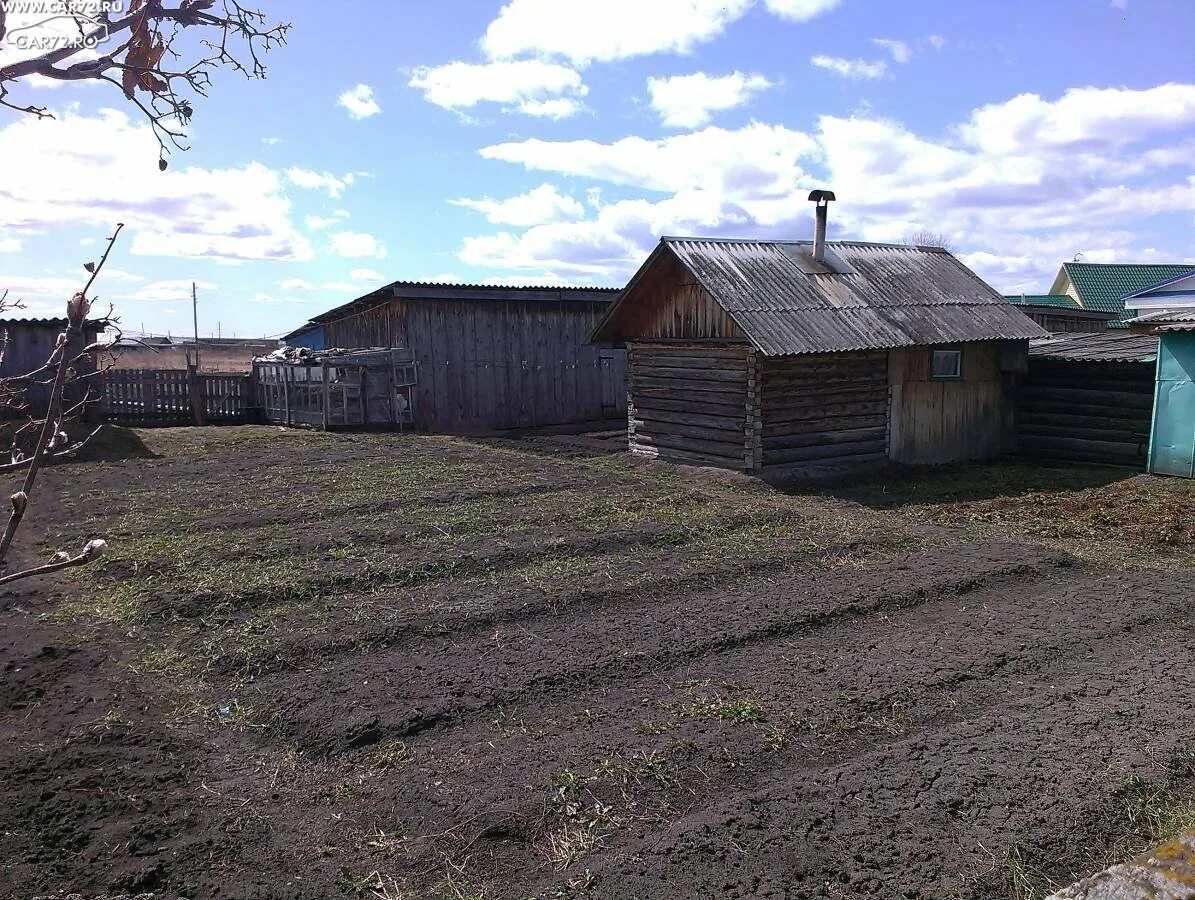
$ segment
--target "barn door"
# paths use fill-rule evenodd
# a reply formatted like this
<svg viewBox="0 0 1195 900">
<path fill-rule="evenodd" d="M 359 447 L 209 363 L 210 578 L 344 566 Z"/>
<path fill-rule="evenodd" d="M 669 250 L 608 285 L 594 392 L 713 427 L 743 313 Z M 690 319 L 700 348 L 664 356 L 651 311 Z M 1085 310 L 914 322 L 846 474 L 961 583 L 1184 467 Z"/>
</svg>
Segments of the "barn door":
<svg viewBox="0 0 1195 900">
<path fill-rule="evenodd" d="M 602 413 L 603 418 L 617 418 L 626 414 L 626 350 L 601 349 L 599 353 L 601 381 Z"/>
</svg>

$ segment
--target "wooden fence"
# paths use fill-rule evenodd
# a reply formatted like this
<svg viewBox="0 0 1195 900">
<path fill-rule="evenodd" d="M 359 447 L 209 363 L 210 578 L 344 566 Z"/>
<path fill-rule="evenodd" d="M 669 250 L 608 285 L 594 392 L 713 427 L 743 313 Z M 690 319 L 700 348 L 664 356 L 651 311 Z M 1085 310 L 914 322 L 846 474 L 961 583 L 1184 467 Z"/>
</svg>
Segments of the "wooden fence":
<svg viewBox="0 0 1195 900">
<path fill-rule="evenodd" d="M 181 370 L 163 370 L 111 369 L 104 374 L 105 390 L 104 415 L 110 420 L 121 425 L 145 427 L 177 426 L 199 424 L 237 424 L 257 421 L 258 413 L 250 375 L 193 373 Z"/>
</svg>

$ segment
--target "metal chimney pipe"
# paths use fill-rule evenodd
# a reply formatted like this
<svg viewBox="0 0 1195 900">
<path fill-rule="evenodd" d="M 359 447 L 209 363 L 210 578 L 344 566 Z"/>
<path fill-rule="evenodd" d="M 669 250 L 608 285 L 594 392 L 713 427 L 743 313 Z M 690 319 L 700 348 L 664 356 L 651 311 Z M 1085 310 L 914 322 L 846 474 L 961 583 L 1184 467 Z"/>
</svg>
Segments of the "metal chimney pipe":
<svg viewBox="0 0 1195 900">
<path fill-rule="evenodd" d="M 815 233 L 813 253 L 813 257 L 816 262 L 824 263 L 825 259 L 827 225 L 828 219 L 828 204 L 836 199 L 834 192 L 827 190 L 812 190 L 808 199 L 816 204 L 815 211 Z"/>
</svg>

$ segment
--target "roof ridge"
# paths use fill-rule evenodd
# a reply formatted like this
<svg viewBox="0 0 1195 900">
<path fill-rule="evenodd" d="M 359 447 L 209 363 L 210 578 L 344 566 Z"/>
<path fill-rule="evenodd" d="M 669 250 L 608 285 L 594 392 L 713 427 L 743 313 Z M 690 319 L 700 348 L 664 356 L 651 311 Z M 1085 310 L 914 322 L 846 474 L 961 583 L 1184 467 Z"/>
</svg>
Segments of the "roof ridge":
<svg viewBox="0 0 1195 900">
<path fill-rule="evenodd" d="M 697 236 L 665 235 L 660 238 L 661 242 L 697 242 L 739 244 L 754 244 L 812 246 L 815 241 L 806 239 L 792 240 L 753 238 L 704 237 Z M 828 246 L 859 246 L 928 251 L 926 252 L 948 252 L 944 248 L 918 245 L 845 239 L 846 240 L 826 240 Z"/>
</svg>

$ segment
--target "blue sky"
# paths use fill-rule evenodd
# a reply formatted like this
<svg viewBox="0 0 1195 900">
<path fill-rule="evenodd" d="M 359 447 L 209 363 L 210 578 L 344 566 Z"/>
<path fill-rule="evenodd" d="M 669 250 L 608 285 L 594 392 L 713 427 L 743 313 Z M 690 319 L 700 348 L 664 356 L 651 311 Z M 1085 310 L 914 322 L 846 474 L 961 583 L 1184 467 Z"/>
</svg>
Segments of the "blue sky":
<svg viewBox="0 0 1195 900">
<path fill-rule="evenodd" d="M 621 285 L 662 234 L 808 238 L 811 228 L 805 194 L 813 187 L 832 187 L 831 237 L 895 241 L 923 228 L 947 235 L 958 255 L 1001 291 L 1043 291 L 1062 261 L 1182 261 L 1195 259 L 1195 76 L 1189 50 L 1195 7 L 1189 0 L 898 2 L 871 0 L 555 0 L 315 3 L 262 1 L 271 14 L 294 22 L 290 44 L 271 54 L 268 81 L 251 83 L 222 72 L 193 120 L 190 151 L 173 155 L 168 173 L 157 172 L 157 143 L 120 94 L 107 86 L 31 84 L 13 95 L 54 108 L 57 120 L 40 122 L 0 109 L 0 286 L 25 299 L 34 315 L 57 311 L 116 220 L 128 225 L 100 290 L 132 330 L 190 331 L 189 282 L 199 285 L 203 333 L 273 336 L 387 281 L 410 279 Z"/>
</svg>

